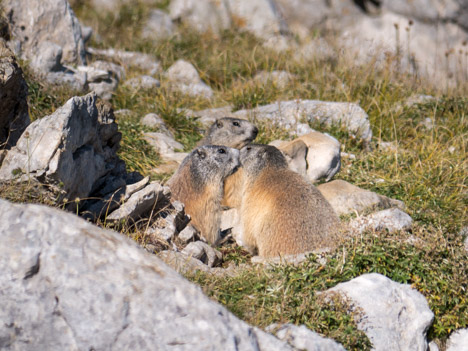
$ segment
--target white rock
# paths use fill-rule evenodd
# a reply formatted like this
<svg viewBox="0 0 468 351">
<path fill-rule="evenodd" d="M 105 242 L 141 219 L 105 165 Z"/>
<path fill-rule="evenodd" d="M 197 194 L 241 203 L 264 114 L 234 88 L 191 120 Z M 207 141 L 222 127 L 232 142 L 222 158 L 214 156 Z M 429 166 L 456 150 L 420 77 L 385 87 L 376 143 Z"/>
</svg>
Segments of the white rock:
<svg viewBox="0 0 468 351">
<path fill-rule="evenodd" d="M 227 0 L 231 14 L 236 19 L 234 24 L 238 26 L 241 29 L 248 31 L 261 38 L 268 38 L 275 35 L 285 33 L 288 31 L 288 26 L 281 16 L 278 8 L 274 0 Z"/>
<path fill-rule="evenodd" d="M 276 330 L 275 335 L 280 339 L 287 342 L 296 349 L 308 351 L 345 351 L 345 349 L 342 345 L 331 339 L 321 336 L 317 333 L 313 332 L 304 325 L 297 326 L 292 324 L 283 324 L 278 328 L 277 324 L 267 327 L 267 331 Z"/>
<path fill-rule="evenodd" d="M 125 82 L 125 85 L 130 87 L 134 89 L 139 89 L 148 90 L 158 88 L 160 87 L 160 81 L 157 79 L 147 75 L 144 75 L 136 77 L 130 79 Z"/>
<path fill-rule="evenodd" d="M 222 254 L 217 250 L 213 248 L 209 245 L 201 241 L 197 241 L 195 242 L 190 242 L 181 252 L 186 255 L 195 258 L 199 260 L 210 267 L 216 266 L 220 264 L 222 260 Z"/>
<path fill-rule="evenodd" d="M 272 84 L 280 89 L 284 89 L 290 82 L 293 78 L 293 75 L 286 71 L 279 71 L 275 70 L 270 72 L 266 71 L 262 71 L 256 74 L 253 80 L 264 85 L 268 85 Z"/>
<path fill-rule="evenodd" d="M 426 333 L 432 322 L 434 317 L 424 296 L 409 285 L 396 283 L 384 276 L 376 273 L 363 275 L 345 283 L 341 283 L 325 292 L 325 296 L 335 293 L 338 293 L 351 300 L 350 309 L 355 312 L 358 307 L 360 309 L 357 326 L 361 330 L 365 332 L 373 346 L 373 350 L 380 351 L 398 351 L 402 350 L 415 351 L 427 351 Z"/>
<path fill-rule="evenodd" d="M 178 238 L 184 243 L 186 243 L 195 239 L 197 234 L 197 232 L 195 228 L 193 226 L 189 225 L 188 225 L 178 234 Z"/>
<path fill-rule="evenodd" d="M 154 255 L 150 254 L 124 235 L 97 227 L 74 215 L 44 206 L 32 205 L 16 205 L 0 200 L 0 270 L 0 305 L 0 331 L 2 348 L 6 350 L 47 350 L 51 351 L 74 350 L 208 350 L 245 351 L 250 350 L 293 351 L 286 343 L 240 320 L 224 308 L 204 295 L 199 287 L 182 278 Z"/>
<path fill-rule="evenodd" d="M 123 51 L 112 49 L 99 49 L 88 47 L 87 52 L 96 57 L 101 57 L 117 61 L 125 67 L 134 67 L 146 71 L 146 74 L 153 75 L 161 71 L 160 63 L 154 59 L 151 55 L 137 52 L 133 52 Z"/>
<path fill-rule="evenodd" d="M 118 175 L 122 162 L 116 155 L 121 135 L 117 131 L 117 127 L 112 116 L 103 116 L 96 105 L 96 97 L 93 93 L 82 97 L 73 97 L 51 115 L 37 120 L 30 124 L 18 141 L 17 145 L 9 151 L 0 168 L 0 179 L 6 180 L 18 177 L 23 180 L 27 180 L 31 177 L 40 178 L 42 182 L 59 185 L 65 191 L 70 200 L 89 197 L 99 182 L 105 182 L 106 176 L 115 171 Z M 101 133 L 106 128 L 110 133 L 103 141 L 102 136 L 107 133 Z"/>
<path fill-rule="evenodd" d="M 4 13 L 8 14 L 10 27 L 13 35 L 20 44 L 20 50 L 23 58 L 33 60 L 40 52 L 39 48 L 43 42 L 48 41 L 62 48 L 64 63 L 75 64 L 83 64 L 86 62 L 80 24 L 69 4 L 67 0 L 28 0 L 27 2 L 14 0 L 2 0 L 2 6 Z"/>
<path fill-rule="evenodd" d="M 451 334 L 447 342 L 447 346 L 446 351 L 465 351 L 467 350 L 468 342 L 468 329 L 459 329 Z"/>
<path fill-rule="evenodd" d="M 158 9 L 152 9 L 146 22 L 143 26 L 142 33 L 142 37 L 146 39 L 157 41 L 166 38 L 170 37 L 174 34 L 174 30 L 171 18 L 168 14 Z"/>
<path fill-rule="evenodd" d="M 142 118 L 140 122 L 144 125 L 148 127 L 156 129 L 165 134 L 173 139 L 174 139 L 174 135 L 166 125 L 164 121 L 158 114 L 154 113 L 148 113 Z"/>
<path fill-rule="evenodd" d="M 141 190 L 132 194 L 128 200 L 117 209 L 109 214 L 105 220 L 117 222 L 129 219 L 136 220 L 146 215 L 151 211 L 156 213 L 167 205 L 170 194 L 170 189 L 155 182 L 149 184 Z"/>
<path fill-rule="evenodd" d="M 176 150 L 183 150 L 183 145 L 176 141 L 172 138 L 164 133 L 154 132 L 145 132 L 144 135 L 145 140 L 159 153 L 164 157 L 164 156 L 173 154 Z"/>
<path fill-rule="evenodd" d="M 172 83 L 172 87 L 177 90 L 184 94 L 189 95 L 195 97 L 200 96 L 206 98 L 211 98 L 213 95 L 213 90 L 207 85 L 202 81 L 197 71 L 194 66 L 190 63 L 186 61 L 182 60 L 178 60 L 168 69 L 165 75 L 168 80 Z"/>
<path fill-rule="evenodd" d="M 180 21 L 200 32 L 210 31 L 217 34 L 221 31 L 231 27 L 231 18 L 227 1 L 201 0 L 172 0 L 169 5 L 170 17 L 174 20 Z"/>
<path fill-rule="evenodd" d="M 38 53 L 32 57 L 31 62 L 31 68 L 40 74 L 45 74 L 49 72 L 59 71 L 63 71 L 64 67 L 61 62 L 63 53 L 62 47 L 52 42 L 48 41 L 43 41 L 38 44 Z"/>
<path fill-rule="evenodd" d="M 289 130 L 296 130 L 295 126 L 303 120 L 310 122 L 319 122 L 329 126 L 336 124 L 340 124 L 352 134 L 361 139 L 365 144 L 369 143 L 372 137 L 372 133 L 368 117 L 364 110 L 356 104 L 352 103 L 330 102 L 326 102 L 315 100 L 292 100 L 290 101 L 283 101 L 259 107 L 249 110 L 241 110 L 234 113 L 234 116 L 250 119 L 257 119 L 261 121 L 270 121 Z"/>
<path fill-rule="evenodd" d="M 230 231 L 233 237 L 237 242 L 242 230 L 240 219 L 237 209 L 231 208 L 232 209 L 225 210 L 221 212 L 220 230 L 223 231 L 231 230 Z M 239 243 L 238 241 L 238 245 L 243 246 Z"/>
<path fill-rule="evenodd" d="M 347 182 L 342 180 L 335 180 L 328 183 L 320 184 L 317 188 L 332 206 L 338 215 L 344 215 L 354 213 L 361 213 L 364 211 L 374 208 L 386 208 L 395 207 L 404 208 L 403 202 L 389 198 L 367 190 L 362 189 Z"/>
<path fill-rule="evenodd" d="M 412 224 L 413 220 L 409 215 L 397 208 L 388 209 L 376 212 L 364 217 L 360 217 L 352 220 L 349 224 L 350 228 L 360 233 L 367 229 L 379 231 L 385 229 L 392 232 L 403 230 L 407 231 L 411 229 Z"/>
</svg>

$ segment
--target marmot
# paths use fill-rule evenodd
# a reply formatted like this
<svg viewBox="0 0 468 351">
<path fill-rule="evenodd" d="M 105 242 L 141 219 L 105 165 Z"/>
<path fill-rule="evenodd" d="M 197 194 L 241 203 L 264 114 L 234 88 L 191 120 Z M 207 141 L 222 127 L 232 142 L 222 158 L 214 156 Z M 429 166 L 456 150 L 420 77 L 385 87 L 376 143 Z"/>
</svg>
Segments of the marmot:
<svg viewBox="0 0 468 351">
<path fill-rule="evenodd" d="M 202 140 L 197 145 L 206 145 L 210 144 L 215 145 L 222 145 L 233 148 L 240 149 L 254 140 L 258 133 L 258 128 L 247 120 L 228 117 L 224 117 L 215 121 L 211 126 Z M 240 197 L 239 186 L 243 180 L 242 177 L 242 170 L 241 168 L 226 179 L 224 189 L 224 196 L 222 202 L 222 206 L 234 208 L 240 206 Z"/>
<path fill-rule="evenodd" d="M 258 128 L 247 120 L 228 117 L 222 117 L 224 118 L 217 119 L 211 126 L 202 140 L 200 140 L 197 146 L 208 145 L 222 145 L 233 148 L 240 149 L 255 139 L 258 133 Z"/>
<path fill-rule="evenodd" d="M 286 158 L 276 147 L 268 145 L 250 144 L 240 150 L 240 161 L 243 169 L 244 179 L 243 192 L 240 209 L 240 216 L 242 224 L 242 233 L 235 239 L 253 253 L 258 249 L 258 254 L 263 257 L 272 257 L 276 256 L 302 253 L 326 247 L 334 248 L 337 244 L 340 220 L 331 206 L 314 186 L 300 175 L 288 168 Z"/>
<path fill-rule="evenodd" d="M 186 212 L 191 216 L 191 223 L 210 244 L 216 244 L 220 237 L 220 221 L 221 201 L 223 197 L 223 188 L 225 178 L 235 172 L 239 166 L 239 150 L 222 146 L 207 145 L 199 147 L 193 150 L 183 161 L 176 172 L 167 183 L 171 190 L 173 198 L 184 203 Z"/>
</svg>

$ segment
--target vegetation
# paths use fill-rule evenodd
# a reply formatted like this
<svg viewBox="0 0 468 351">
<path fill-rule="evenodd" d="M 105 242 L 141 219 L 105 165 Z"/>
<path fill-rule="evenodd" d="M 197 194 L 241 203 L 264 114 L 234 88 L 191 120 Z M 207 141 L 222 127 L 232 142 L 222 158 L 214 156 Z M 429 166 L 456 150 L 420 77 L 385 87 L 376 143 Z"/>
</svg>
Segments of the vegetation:
<svg viewBox="0 0 468 351">
<path fill-rule="evenodd" d="M 188 152 L 201 137 L 201 127 L 195 119 L 186 117 L 183 109 L 196 110 L 230 104 L 236 109 L 250 108 L 279 100 L 298 99 L 356 102 L 368 113 L 374 135 L 370 151 L 364 151 L 358 141 L 341 128 L 312 125 L 317 129 L 334 135 L 342 144 L 342 151 L 354 154 L 355 158 L 345 158 L 338 177 L 356 185 L 405 202 L 408 212 L 415 221 L 412 234 L 365 233 L 344 243 L 335 253 L 325 254 L 320 258 L 312 254 L 307 261 L 299 266 L 281 265 L 269 267 L 250 266 L 248 254 L 231 244 L 222 248 L 226 265 L 248 265 L 233 277 L 216 277 L 200 274 L 188 276 L 210 296 L 248 322 L 263 328 L 274 322 L 301 324 L 339 341 L 348 349 L 362 350 L 371 348 L 369 342 L 363 333 L 356 329 L 355 320 L 360 314 L 348 315 L 346 302 L 326 303 L 318 292 L 368 272 L 378 272 L 398 282 L 410 284 L 426 297 L 436 318 L 429 331 L 429 338 L 436 341 L 442 349 L 446 339 L 453 330 L 468 327 L 467 257 L 460 231 L 467 223 L 467 181 L 468 87 L 466 83 L 443 91 L 418 78 L 401 74 L 387 67 L 350 65 L 344 58 L 327 61 L 312 57 L 308 60 L 293 61 L 291 52 L 279 53 L 268 50 L 250 34 L 233 31 L 227 31 L 217 36 L 210 34 L 198 35 L 181 27 L 181 35 L 155 43 L 139 38 L 142 20 L 149 10 L 148 5 L 123 6 L 117 15 L 97 13 L 83 1 L 77 1 L 75 10 L 85 24 L 93 26 L 101 39 L 91 45 L 141 51 L 155 56 L 165 70 L 177 59 L 189 60 L 197 68 L 201 76 L 216 92 L 211 101 L 175 94 L 167 89 L 162 78 L 162 88 L 156 91 L 133 91 L 120 85 L 111 102 L 115 110 L 130 109 L 134 115 L 118 115 L 118 121 L 123 137 L 120 155 L 126 162 L 128 168 L 158 178 L 151 171 L 160 161 L 158 155 L 146 144 L 139 119 L 147 113 L 156 112 L 163 118 Z M 61 89 L 52 89 L 41 84 L 26 70 L 29 89 L 29 104 L 32 120 L 48 115 L 75 93 Z M 253 83 L 252 78 L 262 70 L 286 70 L 296 77 L 285 87 Z M 259 142 L 290 137 L 285 130 L 260 124 Z M 18 201 L 42 201 L 40 195 L 11 191 L 13 185 L 9 185 L 10 191 L 1 188 L 2 196 Z M 405 106 L 405 101 L 415 94 L 428 94 L 437 98 L 428 102 Z M 380 142 L 392 142 L 395 148 L 385 149 L 380 147 Z M 127 77 L 138 75 L 138 70 L 128 69 Z"/>
</svg>

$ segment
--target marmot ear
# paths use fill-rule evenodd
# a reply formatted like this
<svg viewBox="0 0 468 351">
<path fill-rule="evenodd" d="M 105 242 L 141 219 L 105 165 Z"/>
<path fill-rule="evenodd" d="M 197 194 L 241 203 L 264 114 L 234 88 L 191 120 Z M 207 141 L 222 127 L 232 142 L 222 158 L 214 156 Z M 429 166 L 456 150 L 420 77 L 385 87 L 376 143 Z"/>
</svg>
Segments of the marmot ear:
<svg viewBox="0 0 468 351">
<path fill-rule="evenodd" d="M 224 125 L 223 124 L 222 121 L 218 120 L 216 120 L 216 123 L 215 121 L 217 127 L 220 128 Z"/>
<path fill-rule="evenodd" d="M 197 150 L 197 154 L 200 159 L 205 159 L 206 157 L 206 152 L 202 150 Z"/>
</svg>

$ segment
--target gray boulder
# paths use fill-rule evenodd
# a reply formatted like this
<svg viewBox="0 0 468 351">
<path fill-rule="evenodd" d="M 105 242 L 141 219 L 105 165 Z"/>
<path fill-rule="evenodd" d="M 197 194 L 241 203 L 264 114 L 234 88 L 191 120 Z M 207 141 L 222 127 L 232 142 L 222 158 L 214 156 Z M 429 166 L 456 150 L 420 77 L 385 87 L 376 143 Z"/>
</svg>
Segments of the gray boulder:
<svg viewBox="0 0 468 351">
<path fill-rule="evenodd" d="M 281 15 L 275 0 L 227 0 L 232 18 L 235 18 L 236 23 L 239 28 L 250 32 L 260 38 L 268 38 L 278 34 L 288 33 L 288 27 Z"/>
<path fill-rule="evenodd" d="M 209 245 L 201 241 L 195 241 L 197 242 L 192 242 L 187 245 L 181 252 L 186 255 L 197 259 L 201 261 L 209 267 L 216 266 L 220 264 L 222 260 L 222 256 L 221 252 L 220 252 Z"/>
<path fill-rule="evenodd" d="M 165 75 L 172 88 L 184 94 L 194 97 L 203 97 L 208 99 L 213 96 L 213 91 L 207 84 L 203 82 L 194 66 L 189 62 L 182 60 L 177 60 L 173 65 L 169 67 Z"/>
<path fill-rule="evenodd" d="M 231 27 L 231 17 L 228 4 L 226 0 L 219 1 L 209 0 L 172 0 L 169 5 L 169 11 L 171 19 L 175 21 L 179 21 L 191 27 L 200 32 L 205 32 L 210 31 L 216 34 L 223 30 L 227 29 Z"/>
<path fill-rule="evenodd" d="M 130 79 L 125 82 L 125 85 L 132 88 L 133 89 L 138 90 L 142 89 L 143 90 L 148 90 L 158 88 L 160 87 L 160 81 L 155 78 L 151 76 L 145 75 L 141 75 L 143 76 L 138 76 Z"/>
<path fill-rule="evenodd" d="M 274 123 L 289 130 L 295 131 L 297 124 L 304 120 L 311 122 L 318 122 L 329 126 L 337 124 L 342 126 L 350 133 L 363 141 L 366 146 L 372 138 L 372 133 L 369 121 L 368 116 L 364 110 L 356 104 L 352 103 L 334 102 L 326 102 L 315 100 L 292 100 L 290 101 L 282 101 L 268 105 L 260 106 L 250 110 L 241 110 L 234 113 L 234 116 L 249 119 L 256 119 L 262 121 L 269 121 Z"/>
<path fill-rule="evenodd" d="M 392 199 L 364 189 L 362 189 L 347 182 L 342 180 L 335 180 L 328 183 L 320 184 L 317 188 L 332 206 L 338 215 L 343 215 L 355 213 L 360 213 L 377 208 L 383 209 L 396 206 L 394 207 L 404 208 L 404 203 L 398 200 Z"/>
<path fill-rule="evenodd" d="M 323 337 L 309 329 L 304 325 L 297 326 L 292 324 L 284 324 L 279 326 L 274 324 L 267 327 L 267 331 L 275 332 L 275 334 L 278 338 L 287 342 L 292 346 L 298 349 L 308 351 L 345 351 L 345 349 L 342 345 L 331 339 Z"/>
<path fill-rule="evenodd" d="M 149 75 L 153 75 L 161 71 L 160 63 L 154 59 L 151 55 L 143 53 L 136 52 L 124 51 L 112 49 L 99 49 L 88 47 L 86 52 L 97 58 L 111 60 L 118 62 L 124 67 L 132 67 L 140 69 L 144 71 Z"/>
<path fill-rule="evenodd" d="M 2 5 L 3 11 L 7 14 L 13 36 L 18 44 L 22 58 L 29 60 L 33 60 L 38 54 L 41 43 L 48 41 L 58 45 L 63 50 L 63 59 L 64 63 L 75 64 L 82 64 L 86 62 L 80 24 L 69 4 L 67 0 L 28 0 L 27 2 L 14 0 L 3 0 Z"/>
<path fill-rule="evenodd" d="M 158 114 L 154 113 L 148 113 L 140 120 L 141 124 L 148 127 L 159 130 L 162 133 L 173 139 L 174 139 L 174 135 L 170 129 L 167 126 L 165 122 Z"/>
<path fill-rule="evenodd" d="M 24 79 L 22 70 L 18 65 L 15 57 L 11 51 L 7 48 L 4 41 L 0 38 L 0 131 L 0 149 L 9 148 L 15 145 L 17 141 L 30 122 L 28 111 L 27 97 L 28 93 L 28 88 Z M 0 166 L 3 160 L 0 155 Z"/>
<path fill-rule="evenodd" d="M 380 211 L 371 214 L 367 216 L 354 219 L 349 223 L 349 227 L 356 232 L 360 233 L 367 229 L 378 231 L 381 230 L 388 230 L 389 232 L 393 232 L 403 230 L 407 231 L 411 229 L 413 219 L 406 213 L 397 208 L 391 208 Z"/>
<path fill-rule="evenodd" d="M 333 294 L 339 294 L 349 301 L 351 310 L 355 312 L 359 308 L 357 324 L 358 329 L 364 331 L 373 345 L 373 350 L 380 351 L 398 351 L 402 350 L 415 351 L 427 351 L 426 333 L 433 320 L 434 316 L 424 296 L 409 285 L 396 283 L 384 276 L 376 273 L 362 275 L 352 280 L 338 285 L 324 292 L 325 296 L 329 296 Z"/>
<path fill-rule="evenodd" d="M 466 329 L 460 329 L 452 333 L 449 338 L 447 342 L 447 346 L 446 351 L 466 351 L 468 343 L 468 329 L 464 328 Z"/>
<path fill-rule="evenodd" d="M 121 136 L 118 130 L 112 114 L 105 111 L 96 105 L 96 94 L 89 94 L 83 97 L 74 97 L 51 115 L 35 121 L 29 125 L 18 141 L 17 145 L 8 152 L 0 168 L 0 180 L 8 180 L 15 179 L 26 181 L 32 177 L 46 183 L 58 185 L 66 192 L 68 199 L 85 198 L 105 185 L 107 176 L 118 176 L 125 177 L 125 166 L 116 154 Z"/>
<path fill-rule="evenodd" d="M 153 255 L 147 252 L 125 236 L 111 231 L 101 229 L 71 214 L 40 205 L 16 205 L 0 200 L 0 236 L 3 244 L 0 248 L 0 285 L 0 300 L 2 307 L 0 311 L 0 347 L 4 350 L 122 350 L 126 349 L 155 350 L 293 350 L 287 344 L 264 332 L 241 321 L 224 308 L 203 295 L 200 288 L 182 278 Z"/>
<path fill-rule="evenodd" d="M 142 37 L 149 40 L 156 41 L 173 36 L 174 30 L 171 18 L 168 14 L 158 9 L 154 9 L 150 11 L 149 17 L 146 22 L 143 26 L 142 33 Z"/>
</svg>

